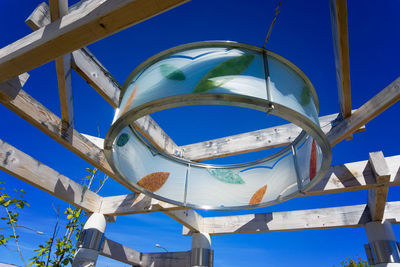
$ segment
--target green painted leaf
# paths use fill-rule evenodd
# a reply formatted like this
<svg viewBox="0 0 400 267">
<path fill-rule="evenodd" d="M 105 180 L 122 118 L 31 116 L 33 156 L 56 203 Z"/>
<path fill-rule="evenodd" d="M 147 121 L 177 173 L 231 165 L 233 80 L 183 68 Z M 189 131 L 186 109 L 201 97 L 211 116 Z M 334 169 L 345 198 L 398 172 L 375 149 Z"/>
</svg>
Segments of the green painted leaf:
<svg viewBox="0 0 400 267">
<path fill-rule="evenodd" d="M 228 169 L 208 169 L 209 173 L 219 180 L 226 183 L 237 184 L 242 184 L 246 183 L 244 181 L 239 175 Z"/>
<path fill-rule="evenodd" d="M 170 64 L 164 64 L 160 65 L 160 71 L 163 76 L 168 79 L 173 80 L 181 81 L 186 79 L 186 78 L 183 72 L 178 68 Z"/>
<path fill-rule="evenodd" d="M 311 94 L 311 93 L 310 89 L 306 86 L 304 86 L 301 93 L 301 105 L 304 106 L 308 105 L 310 103 L 312 95 Z"/>
<path fill-rule="evenodd" d="M 193 92 L 198 93 L 204 92 L 221 86 L 225 83 L 231 79 L 225 79 L 218 83 L 211 80 L 212 78 L 230 75 L 238 75 L 245 71 L 250 65 L 254 59 L 255 56 L 251 54 L 246 54 L 240 56 L 228 59 L 218 65 L 212 69 L 200 79 Z"/>
<path fill-rule="evenodd" d="M 129 140 L 129 135 L 125 133 L 124 133 L 120 135 L 117 140 L 117 145 L 120 147 L 124 146 Z"/>
</svg>

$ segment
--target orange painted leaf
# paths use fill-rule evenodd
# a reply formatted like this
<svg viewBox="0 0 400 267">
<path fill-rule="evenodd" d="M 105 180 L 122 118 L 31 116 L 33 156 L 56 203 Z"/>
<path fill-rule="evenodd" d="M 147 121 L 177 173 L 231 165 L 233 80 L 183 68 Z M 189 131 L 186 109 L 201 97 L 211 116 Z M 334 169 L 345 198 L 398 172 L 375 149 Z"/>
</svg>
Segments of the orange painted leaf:
<svg viewBox="0 0 400 267">
<path fill-rule="evenodd" d="M 265 194 L 267 189 L 267 184 L 256 191 L 252 197 L 249 202 L 249 205 L 254 205 L 259 204 L 262 200 Z"/>
<path fill-rule="evenodd" d="M 156 172 L 147 175 L 140 179 L 137 184 L 142 187 L 151 192 L 155 192 L 161 188 L 168 178 L 170 174 L 169 172 Z"/>
<path fill-rule="evenodd" d="M 121 116 L 126 112 L 127 112 L 130 107 L 132 104 L 134 97 L 136 93 L 137 87 L 135 87 L 132 92 L 127 101 L 125 104 L 125 105 L 122 111 L 121 112 L 120 116 Z"/>
<path fill-rule="evenodd" d="M 313 140 L 311 152 L 310 161 L 310 166 L 309 173 L 310 181 L 315 177 L 317 169 L 317 156 L 316 145 L 315 140 Z"/>
</svg>

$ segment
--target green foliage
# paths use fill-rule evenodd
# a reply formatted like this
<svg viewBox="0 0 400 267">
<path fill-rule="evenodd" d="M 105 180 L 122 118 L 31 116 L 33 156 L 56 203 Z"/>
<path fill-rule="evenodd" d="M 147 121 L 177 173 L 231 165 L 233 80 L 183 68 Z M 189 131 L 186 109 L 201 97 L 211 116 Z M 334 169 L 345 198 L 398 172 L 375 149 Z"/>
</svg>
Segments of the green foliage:
<svg viewBox="0 0 400 267">
<path fill-rule="evenodd" d="M 349 257 L 347 257 L 345 261 L 341 261 L 341 266 L 344 267 L 372 267 L 364 260 L 362 260 L 358 255 L 355 260 Z"/>
</svg>

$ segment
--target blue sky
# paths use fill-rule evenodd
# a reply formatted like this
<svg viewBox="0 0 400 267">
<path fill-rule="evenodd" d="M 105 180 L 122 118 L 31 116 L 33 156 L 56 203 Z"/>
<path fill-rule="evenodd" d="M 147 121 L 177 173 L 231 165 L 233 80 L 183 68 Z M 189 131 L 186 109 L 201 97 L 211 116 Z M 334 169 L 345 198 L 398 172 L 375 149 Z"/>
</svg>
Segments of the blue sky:
<svg viewBox="0 0 400 267">
<path fill-rule="evenodd" d="M 230 40 L 261 46 L 273 16 L 277 1 L 250 0 L 246 1 L 195 0 L 93 44 L 88 47 L 121 84 L 136 66 L 149 57 L 168 48 L 189 42 L 211 40 Z M 363 246 L 367 241 L 364 229 L 360 228 L 337 229 L 240 235 L 213 236 L 211 245 L 215 251 L 215 266 L 295 266 L 314 267 L 338 265 L 345 257 L 359 255 L 366 259 Z M 358 108 L 399 76 L 400 48 L 400 1 L 365 1 L 357 0 L 348 2 L 348 8 L 352 102 L 353 108 Z M 278 19 L 266 48 L 289 59 L 304 71 L 316 88 L 320 103 L 320 116 L 338 112 L 336 82 L 328 1 L 313 0 L 309 1 L 284 1 Z M 240 133 L 265 127 L 268 123 L 263 116 L 256 112 L 227 109 L 194 109 L 189 112 L 164 112 L 155 116 L 160 125 L 179 145 Z M 0 138 L 63 174 L 75 180 L 84 176 L 88 164 L 4 107 L 0 105 Z M 119 216 L 116 223 L 107 225 L 106 236 L 125 245 L 143 252 L 161 252 L 154 246 L 157 242 L 171 251 L 190 250 L 191 238 L 181 236 L 181 225 L 161 213 Z M 399 155 L 400 146 L 398 142 L 400 104 L 397 103 L 367 125 L 366 132 L 355 134 L 353 141 L 344 141 L 333 148 L 333 165 L 369 159 L 367 153 L 382 150 L 385 156 Z M 7 188 L 23 188 L 28 192 L 27 199 L 32 206 L 21 213 L 21 223 L 45 233 L 43 237 L 23 230 L 20 231 L 25 258 L 32 258 L 32 249 L 50 236 L 55 220 L 52 204 L 68 205 L 35 188 L 1 172 L 0 179 L 7 182 Z M 77 74 L 73 73 L 74 104 L 76 129 L 82 133 L 104 137 L 113 119 L 113 109 Z M 345 205 L 364 204 L 367 198 L 366 191 L 295 199 L 271 207 L 255 210 L 230 212 L 200 211 L 205 216 L 225 215 L 331 207 Z M 32 32 L 23 22 L 40 2 L 35 0 L 15 1 L 0 1 L 0 48 Z M 60 117 L 60 111 L 54 61 L 29 72 L 30 78 L 23 89 Z M 110 178 L 100 194 L 106 196 L 130 193 Z M 0 247 L 0 262 L 21 264 L 17 254 Z M 98 266 L 125 266 L 117 262 L 100 257 Z M 392 187 L 389 191 L 389 201 L 400 200 L 400 190 Z M 395 233 L 400 236 L 399 227 L 394 225 Z M 249 159 L 244 156 L 240 160 Z"/>
</svg>

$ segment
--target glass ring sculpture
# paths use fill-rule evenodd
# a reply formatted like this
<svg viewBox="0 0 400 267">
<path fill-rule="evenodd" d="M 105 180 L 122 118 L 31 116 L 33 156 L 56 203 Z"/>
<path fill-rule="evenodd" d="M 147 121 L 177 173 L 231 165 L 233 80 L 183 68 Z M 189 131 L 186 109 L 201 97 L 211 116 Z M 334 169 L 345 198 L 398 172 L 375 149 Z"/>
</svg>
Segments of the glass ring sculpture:
<svg viewBox="0 0 400 267">
<path fill-rule="evenodd" d="M 135 189 L 147 195 L 167 202 L 192 208 L 226 210 L 254 208 L 275 204 L 292 198 L 312 188 L 325 174 L 329 168 L 332 156 L 330 144 L 319 126 L 317 95 L 311 83 L 302 71 L 289 61 L 274 53 L 258 47 L 241 43 L 222 41 L 211 41 L 194 43 L 178 46 L 162 52 L 145 61 L 132 72 L 123 86 L 119 107 L 116 112 L 114 121 L 105 138 L 104 149 L 106 157 L 115 173 Z M 276 153 L 263 159 L 247 163 L 234 165 L 213 165 L 195 162 L 160 151 L 147 142 L 131 125 L 136 120 L 151 113 L 175 107 L 204 104 L 238 106 L 257 110 L 278 116 L 295 124 L 303 130 L 292 143 Z"/>
</svg>

